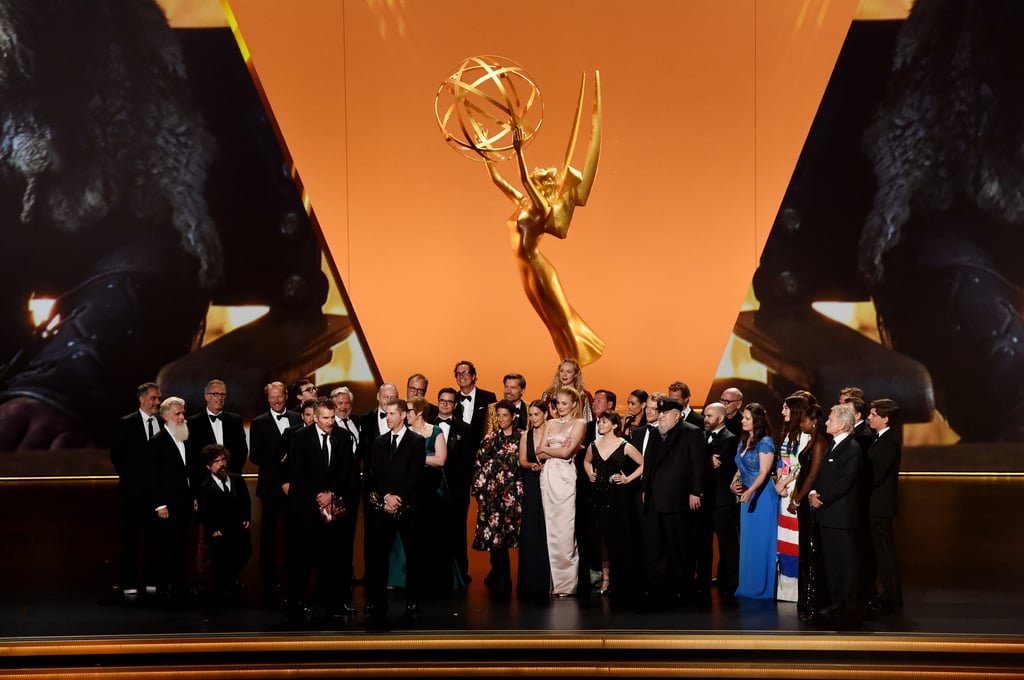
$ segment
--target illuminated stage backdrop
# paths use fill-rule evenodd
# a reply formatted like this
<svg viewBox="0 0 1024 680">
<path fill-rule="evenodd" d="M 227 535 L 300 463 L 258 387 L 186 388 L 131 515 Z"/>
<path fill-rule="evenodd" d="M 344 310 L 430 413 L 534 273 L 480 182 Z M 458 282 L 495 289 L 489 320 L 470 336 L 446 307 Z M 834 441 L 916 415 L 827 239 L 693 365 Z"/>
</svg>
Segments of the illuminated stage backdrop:
<svg viewBox="0 0 1024 680">
<path fill-rule="evenodd" d="M 576 103 L 580 73 L 601 70 L 605 131 L 600 166 L 590 203 L 575 215 L 569 239 L 545 239 L 544 254 L 555 264 L 571 303 L 607 344 L 602 357 L 584 370 L 588 387 L 661 389 L 681 377 L 701 396 L 710 383 L 836 55 L 858 2 L 659 1 L 640 4 L 525 1 L 509 7 L 451 0 L 394 2 L 233 0 L 230 4 L 291 153 L 298 165 L 373 356 L 384 379 L 401 383 L 416 370 L 429 375 L 432 390 L 452 382 L 451 369 L 459 358 L 476 361 L 482 386 L 497 388 L 502 374 L 515 370 L 527 376 L 532 397 L 550 381 L 558 358 L 545 327 L 525 298 L 508 241 L 508 201 L 490 186 L 485 166 L 456 158 L 438 136 L 432 108 L 438 81 L 468 55 L 500 53 L 524 65 L 545 91 L 545 131 L 529 148 L 530 159 L 561 159 Z M 506 178 L 515 174 L 513 163 L 499 168 Z"/>
</svg>

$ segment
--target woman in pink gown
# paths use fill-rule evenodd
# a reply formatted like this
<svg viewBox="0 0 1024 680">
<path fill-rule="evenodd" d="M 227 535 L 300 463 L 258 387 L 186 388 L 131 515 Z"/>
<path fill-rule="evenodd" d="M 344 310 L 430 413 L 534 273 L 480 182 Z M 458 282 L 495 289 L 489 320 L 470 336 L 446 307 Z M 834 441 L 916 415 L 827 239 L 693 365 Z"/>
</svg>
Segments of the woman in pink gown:
<svg viewBox="0 0 1024 680">
<path fill-rule="evenodd" d="M 575 522 L 576 498 L 576 469 L 573 460 L 580 447 L 585 431 L 584 421 L 578 418 L 580 395 L 573 387 L 563 386 L 556 391 L 557 418 L 545 422 L 540 445 L 537 449 L 537 460 L 544 465 L 540 477 L 541 494 L 544 511 L 551 576 L 551 593 L 563 597 L 577 593 L 578 559 Z"/>
</svg>

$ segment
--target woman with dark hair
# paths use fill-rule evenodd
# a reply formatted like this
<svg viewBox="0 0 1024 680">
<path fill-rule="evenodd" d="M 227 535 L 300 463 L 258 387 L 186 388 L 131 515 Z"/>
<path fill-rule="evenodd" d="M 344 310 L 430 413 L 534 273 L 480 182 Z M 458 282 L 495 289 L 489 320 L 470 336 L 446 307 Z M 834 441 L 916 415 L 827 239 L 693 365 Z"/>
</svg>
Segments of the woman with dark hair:
<svg viewBox="0 0 1024 680">
<path fill-rule="evenodd" d="M 741 422 L 742 434 L 735 459 L 738 468 L 732 484 L 732 490 L 739 498 L 741 504 L 740 541 L 740 574 L 736 597 L 774 599 L 777 550 L 777 531 L 778 497 L 769 479 L 775 457 L 775 447 L 766 411 L 760 404 L 752 403 L 744 409 Z"/>
<path fill-rule="evenodd" d="M 473 486 L 473 492 L 478 504 L 478 510 L 473 550 L 489 551 L 491 570 L 484 582 L 498 593 L 506 593 L 511 590 L 511 577 L 509 549 L 517 547 L 521 520 L 523 488 L 519 472 L 519 447 L 521 436 L 515 425 L 515 406 L 504 398 L 495 405 L 497 429 L 485 435 L 477 455 Z"/>
<path fill-rule="evenodd" d="M 523 485 L 522 515 L 519 542 L 517 591 L 521 594 L 549 596 L 551 583 L 544 510 L 541 496 L 540 475 L 544 465 L 538 460 L 537 449 L 541 446 L 547 406 L 543 399 L 531 402 L 527 410 L 528 429 L 523 432 L 519 448 L 519 462 Z"/>
<path fill-rule="evenodd" d="M 424 397 L 414 397 L 408 401 L 407 426 L 410 430 L 424 437 L 426 445 L 424 467 L 420 475 L 416 498 L 420 563 L 423 569 L 422 582 L 424 592 L 444 593 L 463 585 L 460 579 L 453 583 L 453 573 L 458 573 L 454 565 L 454 555 L 447 529 L 451 520 L 451 493 L 445 476 L 444 467 L 447 457 L 447 443 L 439 425 L 425 422 L 429 404 Z"/>
<path fill-rule="evenodd" d="M 800 619 L 805 622 L 811 622 L 823 598 L 818 594 L 827 592 L 819 582 L 819 575 L 824 573 L 818 543 L 816 516 L 809 504 L 804 501 L 812 488 L 829 447 L 829 438 L 826 432 L 827 415 L 819 405 L 811 405 L 801 419 L 801 431 L 809 436 L 809 442 L 799 452 L 799 466 L 795 487 L 789 498 L 788 511 L 797 514 L 799 529 L 798 592 L 797 606 Z"/>
<path fill-rule="evenodd" d="M 797 601 L 798 553 L 799 549 L 798 534 L 798 521 L 795 514 L 788 511 L 790 494 L 793 490 L 799 466 L 798 454 L 811 438 L 801 430 L 802 416 L 810 404 L 802 391 L 785 398 L 782 409 L 783 431 L 780 436 L 778 461 L 776 467 L 776 477 L 775 490 L 780 499 L 778 522 L 778 580 L 776 590 L 776 600 L 793 602 Z"/>
<path fill-rule="evenodd" d="M 584 469 L 593 487 L 590 495 L 592 544 L 600 551 L 602 574 L 601 595 L 609 594 L 610 575 L 615 575 L 615 595 L 626 595 L 635 591 L 640 576 L 631 566 L 636 562 L 632 558 L 636 553 L 629 526 L 631 503 L 628 485 L 640 478 L 643 472 L 643 458 L 638 450 L 622 436 L 619 415 L 613 411 L 606 411 L 598 418 L 597 429 L 599 437 L 588 447 L 584 462 Z"/>
<path fill-rule="evenodd" d="M 641 428 L 647 424 L 645 408 L 649 395 L 645 390 L 639 389 L 632 390 L 627 400 L 626 413 L 622 425 L 622 436 L 628 438 L 634 428 Z"/>
</svg>

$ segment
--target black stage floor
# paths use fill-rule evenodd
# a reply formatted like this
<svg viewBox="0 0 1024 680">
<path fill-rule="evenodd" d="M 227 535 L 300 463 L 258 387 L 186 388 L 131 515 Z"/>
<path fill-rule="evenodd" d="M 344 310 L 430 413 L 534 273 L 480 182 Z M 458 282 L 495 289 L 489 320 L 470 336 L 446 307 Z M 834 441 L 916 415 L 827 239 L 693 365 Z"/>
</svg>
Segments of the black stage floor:
<svg viewBox="0 0 1024 680">
<path fill-rule="evenodd" d="M 865 677 L 837 674 L 839 668 L 862 667 L 884 651 L 913 650 L 912 658 L 895 657 L 894 666 L 919 669 L 949 654 L 985 655 L 984 677 L 1021 677 L 1024 658 L 1024 527 L 1019 520 L 1024 487 L 1022 476 L 921 476 L 900 478 L 901 512 L 895 529 L 904 570 L 905 606 L 902 614 L 873 618 L 838 632 L 800 623 L 793 604 L 742 600 L 735 606 L 724 606 L 716 596 L 709 610 L 678 608 L 651 612 L 597 595 L 560 600 L 493 599 L 481 580 L 487 569 L 485 554 L 473 553 L 470 573 L 476 578 L 466 591 L 423 603 L 416 618 L 405 617 L 401 591 L 393 593 L 390 618 L 372 622 L 362 613 L 363 590 L 357 585 L 352 596 L 361 613 L 339 624 L 317 619 L 300 626 L 288 624 L 282 612 L 262 606 L 254 558 L 243 575 L 249 587 L 238 606 L 213 609 L 200 604 L 180 611 L 124 605 L 113 589 L 118 567 L 118 515 L 115 481 L 11 481 L 0 484 L 3 553 L 0 557 L 0 649 L 8 671 L 51 668 L 64 665 L 41 661 L 67 656 L 67 645 L 85 645 L 72 660 L 76 668 L 111 668 L 110 656 L 127 652 L 136 663 L 140 645 L 163 641 L 176 645 L 202 643 L 229 645 L 221 649 L 239 668 L 252 650 L 238 641 L 280 654 L 299 653 L 288 645 L 324 645 L 338 653 L 319 673 L 334 675 L 353 658 L 351 645 L 378 652 L 366 662 L 384 676 L 395 654 L 414 654 L 415 669 L 458 658 L 479 672 L 478 655 L 501 639 L 501 649 L 485 656 L 514 663 L 522 646 L 551 645 L 546 661 L 601 661 L 600 672 L 614 674 L 613 639 L 629 640 L 633 662 L 658 663 L 665 649 L 720 649 L 713 661 L 728 664 L 751 654 L 771 668 L 780 667 L 767 657 L 790 648 L 789 669 L 798 660 L 811 665 L 787 677 Z M 250 677 L 271 677 L 274 664 L 294 665 L 291 655 L 260 662 Z M 836 664 L 834 654 L 855 649 L 863 656 Z M 179 647 L 173 647 L 163 661 L 180 667 Z M 651 675 L 709 676 L 675 669 Z"/>
</svg>

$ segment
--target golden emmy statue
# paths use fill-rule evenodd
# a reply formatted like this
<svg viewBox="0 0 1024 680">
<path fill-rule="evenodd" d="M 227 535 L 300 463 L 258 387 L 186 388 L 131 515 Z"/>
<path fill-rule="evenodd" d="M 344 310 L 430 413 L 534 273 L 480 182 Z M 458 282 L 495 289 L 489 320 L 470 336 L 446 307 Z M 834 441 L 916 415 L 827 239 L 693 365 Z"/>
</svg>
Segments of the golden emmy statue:
<svg viewBox="0 0 1024 680">
<path fill-rule="evenodd" d="M 441 84 L 435 104 L 438 121 L 447 143 L 466 155 L 485 161 L 493 183 L 518 206 L 508 222 L 513 247 L 523 287 L 532 305 L 548 329 L 559 357 L 573 357 L 582 365 L 593 363 L 602 355 L 605 344 L 568 302 L 555 268 L 539 249 L 540 240 L 546 234 L 566 239 L 575 207 L 586 205 L 596 175 L 600 153 L 602 109 L 599 72 L 595 72 L 595 95 L 590 144 L 582 172 L 570 165 L 577 141 L 586 90 L 586 75 L 583 76 L 573 127 L 562 169 L 551 167 L 528 170 L 523 150 L 543 122 L 540 94 L 531 77 L 517 63 L 498 57 L 475 57 L 465 61 Z M 504 179 L 497 170 L 496 161 L 510 158 L 509 150 L 516 156 L 523 192 Z M 451 98 L 442 114 L 443 97 Z"/>
</svg>

